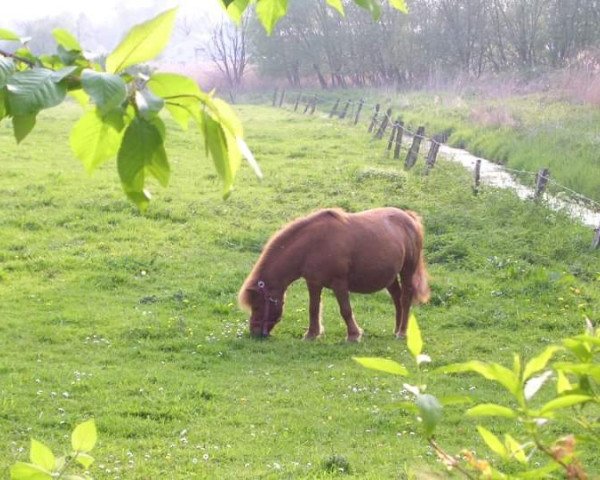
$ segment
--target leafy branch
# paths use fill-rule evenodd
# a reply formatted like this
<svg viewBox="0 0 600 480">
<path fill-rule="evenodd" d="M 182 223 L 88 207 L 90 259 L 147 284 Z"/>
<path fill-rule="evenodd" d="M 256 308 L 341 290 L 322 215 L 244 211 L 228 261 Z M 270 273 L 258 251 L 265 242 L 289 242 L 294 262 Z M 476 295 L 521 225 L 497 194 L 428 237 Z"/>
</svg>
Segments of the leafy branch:
<svg viewBox="0 0 600 480">
<path fill-rule="evenodd" d="M 182 75 L 167 73 L 154 73 L 148 76 L 133 71 L 135 67 L 154 58 L 162 51 L 168 42 L 174 25 L 176 9 L 170 9 L 132 28 L 107 58 L 104 67 L 85 56 L 79 42 L 67 31 L 60 29 L 52 31 L 58 47 L 55 55 L 34 56 L 24 43 L 12 53 L 0 49 L 0 122 L 5 117 L 12 121 L 14 136 L 19 144 L 33 131 L 39 111 L 61 104 L 69 94 L 83 105 L 84 113 L 71 130 L 70 145 L 75 155 L 90 173 L 111 158 L 117 158 L 117 168 L 124 192 L 143 211 L 152 197 L 146 186 L 149 176 L 166 188 L 170 178 L 170 166 L 165 148 L 166 128 L 160 114 L 164 108 L 185 131 L 192 121 L 204 138 L 206 154 L 210 156 L 223 183 L 223 196 L 229 196 L 242 157 L 246 158 L 259 177 L 261 172 L 243 138 L 243 128 L 233 109 L 210 93 L 203 92 L 195 81 Z M 20 37 L 12 31 L 0 30 L 0 39 L 20 44 Z"/>
<path fill-rule="evenodd" d="M 600 446 L 599 424 L 597 414 L 586 415 L 585 407 L 590 404 L 600 405 L 597 386 L 600 381 L 600 368 L 597 363 L 600 352 L 600 329 L 594 329 L 588 320 L 587 333 L 570 338 L 564 339 L 562 345 L 550 346 L 524 364 L 519 355 L 514 355 L 512 369 L 496 363 L 487 363 L 475 360 L 441 367 L 431 372 L 436 374 L 475 373 L 502 386 L 509 394 L 513 403 L 509 406 L 491 403 L 479 404 L 465 411 L 468 417 L 501 417 L 511 419 L 524 426 L 529 439 L 521 442 L 507 432 L 503 440 L 482 425 L 477 426 L 478 433 L 490 450 L 507 463 L 516 463 L 519 473 L 509 475 L 492 466 L 488 460 L 478 458 L 465 448 L 458 457 L 446 452 L 435 439 L 434 430 L 442 418 L 442 404 L 459 403 L 455 401 L 439 400 L 431 394 L 424 394 L 426 387 L 419 367 L 419 382 L 417 386 L 404 384 L 405 388 L 414 395 L 414 402 L 405 402 L 399 407 L 418 414 L 425 438 L 440 460 L 448 469 L 457 471 L 467 478 L 544 478 L 561 469 L 568 479 L 584 479 L 588 476 L 578 458 L 577 445 L 582 440 Z M 407 369 L 393 360 L 376 358 L 353 358 L 360 364 L 370 369 L 402 376 L 415 376 Z M 407 346 L 418 367 L 423 363 L 419 359 L 430 359 L 421 353 L 423 343 L 416 319 L 411 317 L 407 334 Z M 578 428 L 578 435 L 568 435 L 554 440 L 544 427 L 555 420 L 573 420 Z M 556 396 L 539 406 L 534 405 L 534 397 L 551 378 L 556 378 Z M 560 361 L 548 366 L 555 355 L 567 350 L 577 361 Z M 549 461 L 541 467 L 532 467 L 532 458 L 536 452 L 541 452 Z M 561 413 L 569 409 L 569 414 Z"/>
<path fill-rule="evenodd" d="M 79 464 L 86 472 L 95 460 L 89 453 L 95 446 L 97 439 L 97 433 L 95 423 L 93 419 L 77 425 L 71 434 L 71 444 L 72 452 L 65 456 L 56 458 L 51 449 L 42 443 L 33 439 L 31 440 L 30 455 L 30 463 L 18 462 L 10 468 L 10 480 L 48 480 L 57 479 L 84 480 L 89 478 L 87 474 L 79 475 L 71 473 L 73 464 Z"/>
</svg>

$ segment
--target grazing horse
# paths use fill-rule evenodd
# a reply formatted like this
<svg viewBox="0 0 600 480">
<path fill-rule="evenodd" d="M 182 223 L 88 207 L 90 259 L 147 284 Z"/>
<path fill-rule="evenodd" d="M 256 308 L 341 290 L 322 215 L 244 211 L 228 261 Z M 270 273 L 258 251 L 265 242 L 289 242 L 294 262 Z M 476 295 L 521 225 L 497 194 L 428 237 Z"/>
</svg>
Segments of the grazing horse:
<svg viewBox="0 0 600 480">
<path fill-rule="evenodd" d="M 386 288 L 392 297 L 396 310 L 395 335 L 400 338 L 405 336 L 411 303 L 428 301 L 429 289 L 423 253 L 423 228 L 420 217 L 416 213 L 390 207 L 349 214 L 339 209 L 324 209 L 289 223 L 268 241 L 258 261 L 240 289 L 238 299 L 241 307 L 251 311 L 249 325 L 252 336 L 268 336 L 282 316 L 285 292 L 290 284 L 301 277 L 306 280 L 310 301 L 310 325 L 303 338 L 312 340 L 324 332 L 321 320 L 321 294 L 323 287 L 333 290 L 339 304 L 341 314 L 347 326 L 347 341 L 360 341 L 363 332 L 353 315 L 349 297 L 349 292 L 370 293 Z"/>
</svg>

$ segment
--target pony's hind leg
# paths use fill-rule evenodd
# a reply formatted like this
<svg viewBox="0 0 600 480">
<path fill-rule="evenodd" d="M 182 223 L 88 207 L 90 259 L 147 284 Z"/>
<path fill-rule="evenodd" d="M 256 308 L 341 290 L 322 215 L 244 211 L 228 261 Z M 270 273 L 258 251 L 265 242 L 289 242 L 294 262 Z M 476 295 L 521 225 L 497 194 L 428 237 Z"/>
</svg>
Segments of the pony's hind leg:
<svg viewBox="0 0 600 480">
<path fill-rule="evenodd" d="M 414 294 L 414 288 L 412 282 L 413 270 L 411 269 L 409 273 L 403 270 L 400 274 L 401 288 L 400 302 L 401 314 L 401 319 L 399 328 L 396 333 L 397 338 L 405 338 L 408 324 L 409 313 Z"/>
<path fill-rule="evenodd" d="M 396 317 L 395 328 L 394 332 L 397 338 L 402 338 L 401 332 L 402 318 L 402 313 L 403 311 L 401 299 L 402 290 L 397 277 L 396 277 L 392 283 L 387 287 L 387 289 L 394 303 L 396 313 Z"/>
<path fill-rule="evenodd" d="M 352 342 L 357 342 L 361 340 L 363 331 L 358 325 L 354 318 L 349 297 L 349 291 L 346 282 L 336 282 L 331 286 L 334 292 L 340 308 L 340 312 L 347 326 L 347 341 Z"/>
<path fill-rule="evenodd" d="M 309 314 L 310 322 L 309 327 L 304 336 L 304 339 L 309 340 L 315 339 L 324 333 L 324 329 L 321 320 L 321 300 L 322 286 L 307 282 L 307 285 L 309 293 Z"/>
</svg>

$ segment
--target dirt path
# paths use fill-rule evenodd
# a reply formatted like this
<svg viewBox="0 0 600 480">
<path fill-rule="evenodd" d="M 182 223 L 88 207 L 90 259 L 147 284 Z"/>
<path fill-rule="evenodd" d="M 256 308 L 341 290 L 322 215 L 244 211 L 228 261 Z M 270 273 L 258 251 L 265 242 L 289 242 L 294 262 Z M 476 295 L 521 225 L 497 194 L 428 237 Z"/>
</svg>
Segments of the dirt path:
<svg viewBox="0 0 600 480">
<path fill-rule="evenodd" d="M 449 147 L 441 144 L 440 151 L 447 159 L 460 163 L 471 171 L 473 171 L 477 160 L 481 160 L 481 167 L 480 171 L 482 183 L 496 187 L 513 189 L 521 199 L 529 199 L 533 197 L 534 192 L 533 188 L 528 187 L 516 181 L 512 175 L 506 171 L 499 165 L 473 155 L 465 150 Z M 544 199 L 551 209 L 557 211 L 563 211 L 573 218 L 588 226 L 595 228 L 600 225 L 600 212 L 595 211 L 573 200 L 565 200 L 545 193 Z"/>
</svg>

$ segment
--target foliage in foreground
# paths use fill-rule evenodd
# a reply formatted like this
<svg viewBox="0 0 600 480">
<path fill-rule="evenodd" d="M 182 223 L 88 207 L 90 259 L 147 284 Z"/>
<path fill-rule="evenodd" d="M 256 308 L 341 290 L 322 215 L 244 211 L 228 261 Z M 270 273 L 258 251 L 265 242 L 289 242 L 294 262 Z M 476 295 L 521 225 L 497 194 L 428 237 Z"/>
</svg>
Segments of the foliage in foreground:
<svg viewBox="0 0 600 480">
<path fill-rule="evenodd" d="M 10 470 L 11 480 L 47 480 L 63 478 L 67 480 L 82 480 L 91 478 L 86 474 L 82 476 L 72 473 L 77 465 L 87 471 L 95 459 L 88 453 L 94 448 L 97 438 L 97 433 L 95 423 L 93 419 L 77 425 L 71 435 L 71 447 L 72 451 L 68 454 L 57 458 L 49 447 L 38 441 L 31 439 L 30 454 L 30 463 L 18 462 L 12 466 Z"/>
<path fill-rule="evenodd" d="M 176 9 L 172 9 L 132 28 L 106 59 L 104 66 L 86 57 L 83 48 L 72 34 L 62 29 L 55 29 L 53 33 L 57 46 L 56 54 L 35 56 L 24 44 L 13 53 L 0 51 L 0 118 L 9 117 L 12 121 L 14 136 L 19 144 L 33 131 L 39 111 L 60 105 L 68 94 L 81 103 L 85 112 L 72 129 L 70 143 L 73 152 L 89 173 L 116 155 L 118 172 L 124 192 L 142 211 L 147 207 L 151 196 L 146 187 L 148 177 L 153 177 L 163 186 L 168 186 L 171 170 L 165 149 L 166 127 L 159 114 L 164 107 L 182 129 L 187 130 L 191 120 L 204 136 L 206 153 L 210 155 L 224 184 L 224 196 L 229 194 L 243 154 L 260 176 L 260 171 L 243 139 L 243 129 L 236 115 L 228 104 L 201 90 L 194 80 L 181 75 L 168 73 L 135 73 L 141 64 L 155 58 L 168 43 L 175 20 Z M 0 29 L 0 40 L 19 43 L 23 40 L 13 32 Z"/>
<path fill-rule="evenodd" d="M 417 365 L 418 385 L 404 384 L 405 389 L 414 395 L 414 402 L 402 403 L 400 407 L 418 413 L 424 437 L 449 470 L 454 470 L 469 478 L 547 478 L 559 470 L 569 479 L 588 479 L 586 470 L 578 458 L 578 444 L 585 442 L 600 449 L 600 425 L 597 408 L 600 404 L 600 328 L 594 329 L 588 319 L 585 333 L 563 340 L 561 345 L 550 346 L 524 364 L 520 356 L 514 353 L 512 370 L 498 363 L 488 363 L 474 360 L 438 368 L 433 372 L 443 374 L 472 372 L 499 384 L 510 394 L 511 400 L 509 406 L 492 403 L 483 403 L 467 410 L 466 415 L 472 417 L 501 417 L 513 420 L 526 431 L 519 436 L 511 432 L 504 433 L 503 440 L 482 425 L 477 426 L 478 432 L 489 448 L 509 470 L 503 471 L 488 460 L 479 458 L 472 452 L 465 449 L 458 455 L 450 455 L 435 440 L 435 430 L 442 418 L 442 405 L 460 403 L 470 400 L 461 396 L 438 400 L 433 394 L 425 393 L 427 386 L 423 382 L 422 364 L 430 362 L 430 357 L 422 353 L 423 342 L 416 318 L 411 315 L 407 336 L 407 346 Z M 402 376 L 410 376 L 406 367 L 390 359 L 355 357 L 355 361 L 367 368 Z M 569 422 L 577 433 L 554 438 L 547 425 L 559 420 Z M 540 404 L 532 400 L 549 379 L 556 379 L 555 396 Z M 569 361 L 559 361 L 547 366 L 554 355 L 563 350 L 570 352 Z M 539 466 L 540 454 L 546 458 L 546 464 Z"/>
<path fill-rule="evenodd" d="M 243 138 L 243 128 L 235 113 L 227 103 L 201 90 L 195 81 L 185 76 L 169 73 L 141 73 L 143 64 L 159 55 L 168 43 L 174 25 L 176 12 L 174 7 L 132 28 L 109 55 L 103 65 L 88 58 L 78 40 L 65 29 L 54 29 L 53 35 L 57 45 L 57 53 L 35 56 L 27 46 L 27 41 L 14 32 L 0 28 L 0 40 L 21 44 L 13 53 L 0 50 L 0 121 L 8 116 L 12 121 L 14 135 L 18 143 L 24 140 L 35 127 L 38 112 L 60 105 L 69 94 L 82 104 L 86 111 L 71 131 L 70 145 L 75 155 L 90 172 L 109 159 L 117 157 L 117 168 L 124 192 L 142 211 L 147 208 L 151 195 L 146 186 L 148 177 L 154 177 L 163 188 L 169 184 L 171 169 L 165 148 L 166 127 L 159 114 L 165 108 L 181 128 L 187 130 L 192 120 L 204 137 L 206 154 L 211 156 L 224 186 L 223 195 L 229 196 L 242 157 L 246 158 L 258 176 L 263 176 Z M 287 0 L 256 0 L 256 12 L 269 34 L 279 19 L 287 13 Z M 220 0 L 230 17 L 238 21 L 251 2 L 247 0 Z M 376 20 L 381 14 L 379 0 L 355 0 L 356 4 L 370 11 Z M 327 0 L 328 4 L 343 14 L 345 8 L 340 0 Z M 406 11 L 404 0 L 388 0 L 394 8 Z"/>
</svg>

